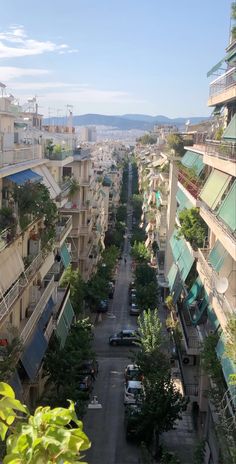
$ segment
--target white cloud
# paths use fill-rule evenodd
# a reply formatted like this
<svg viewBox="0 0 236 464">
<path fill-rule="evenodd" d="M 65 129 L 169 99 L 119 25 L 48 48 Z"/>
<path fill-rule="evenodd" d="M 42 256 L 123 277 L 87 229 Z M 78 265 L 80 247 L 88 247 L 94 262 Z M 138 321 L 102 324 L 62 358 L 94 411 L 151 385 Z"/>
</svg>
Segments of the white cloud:
<svg viewBox="0 0 236 464">
<path fill-rule="evenodd" d="M 0 80 L 3 81 L 7 82 L 21 77 L 30 76 L 37 76 L 46 75 L 50 73 L 50 71 L 45 69 L 29 68 L 12 67 L 0 66 Z M 15 87 L 15 82 L 14 85 Z"/>
<path fill-rule="evenodd" d="M 33 38 L 29 38 L 23 26 L 12 26 L 8 30 L 4 32 L 0 32 L 0 58 L 11 58 L 22 57 L 27 56 L 38 55 L 49 52 L 71 52 L 76 50 L 74 49 L 70 49 L 68 45 L 63 43 L 59 45 L 51 41 L 41 41 Z"/>
</svg>

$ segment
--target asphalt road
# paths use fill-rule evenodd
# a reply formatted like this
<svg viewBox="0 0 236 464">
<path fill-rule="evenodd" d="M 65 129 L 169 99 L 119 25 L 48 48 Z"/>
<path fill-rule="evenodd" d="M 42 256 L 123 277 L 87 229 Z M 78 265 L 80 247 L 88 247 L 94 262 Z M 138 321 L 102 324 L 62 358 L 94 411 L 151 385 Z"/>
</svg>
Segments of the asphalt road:
<svg viewBox="0 0 236 464">
<path fill-rule="evenodd" d="M 137 348 L 121 346 L 110 346 L 108 342 L 109 336 L 113 333 L 125 328 L 136 328 L 136 317 L 129 315 L 128 296 L 128 288 L 131 277 L 131 259 L 129 255 L 130 246 L 128 237 L 131 231 L 132 223 L 132 209 L 128 200 L 127 211 L 127 232 L 125 238 L 123 257 L 127 256 L 127 263 L 122 259 L 118 265 L 117 276 L 113 300 L 110 300 L 110 305 L 109 312 L 101 317 L 95 327 L 94 347 L 99 365 L 99 372 L 94 385 L 93 395 L 97 396 L 98 402 L 102 405 L 102 409 L 88 409 L 84 421 L 84 429 L 92 443 L 91 449 L 86 454 L 86 459 L 89 464 L 140 464 L 140 449 L 134 444 L 127 442 L 125 436 L 123 395 L 124 389 L 124 370 L 126 366 L 130 361 L 132 354 Z M 130 165 L 129 175 L 128 198 L 131 198 L 131 188 L 132 178 Z"/>
</svg>

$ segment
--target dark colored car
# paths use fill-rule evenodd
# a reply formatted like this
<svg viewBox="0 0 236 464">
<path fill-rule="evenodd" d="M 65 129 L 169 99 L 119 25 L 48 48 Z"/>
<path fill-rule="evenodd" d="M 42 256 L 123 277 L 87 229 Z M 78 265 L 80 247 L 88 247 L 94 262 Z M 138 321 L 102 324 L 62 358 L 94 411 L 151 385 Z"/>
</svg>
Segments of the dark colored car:
<svg viewBox="0 0 236 464">
<path fill-rule="evenodd" d="M 139 406 L 134 404 L 126 406 L 125 411 L 125 419 L 124 424 L 125 422 L 125 427 L 126 439 L 128 440 L 132 440 L 139 441 L 141 437 L 142 431 L 139 431 L 140 417 L 141 410 Z"/>
<path fill-rule="evenodd" d="M 79 373 L 82 375 L 88 376 L 89 374 L 94 380 L 98 372 L 98 362 L 95 360 L 84 360 L 79 368 Z"/>
<path fill-rule="evenodd" d="M 97 311 L 98 312 L 107 312 L 108 310 L 108 300 L 101 300 L 98 306 Z"/>
<path fill-rule="evenodd" d="M 128 329 L 124 329 L 118 333 L 116 333 L 110 336 L 109 339 L 109 344 L 113 346 L 118 345 L 124 345 L 128 346 L 136 344 L 139 338 L 138 339 L 138 335 L 137 331 Z"/>
<path fill-rule="evenodd" d="M 140 313 L 141 312 L 137 305 L 134 303 L 132 303 L 130 307 L 130 309 L 129 314 L 131 315 L 138 316 Z"/>
</svg>

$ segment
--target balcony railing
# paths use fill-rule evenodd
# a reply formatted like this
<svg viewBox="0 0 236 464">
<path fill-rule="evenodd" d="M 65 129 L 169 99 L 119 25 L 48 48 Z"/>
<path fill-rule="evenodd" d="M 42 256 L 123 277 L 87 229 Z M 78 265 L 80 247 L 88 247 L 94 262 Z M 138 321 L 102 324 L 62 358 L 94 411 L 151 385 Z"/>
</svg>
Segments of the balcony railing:
<svg viewBox="0 0 236 464">
<path fill-rule="evenodd" d="M 76 202 L 68 202 L 62 207 L 63 211 L 77 212 L 81 211 L 85 211 L 89 209 L 90 205 L 90 204 L 89 200 L 84 203 Z"/>
<path fill-rule="evenodd" d="M 193 179 L 190 179 L 186 173 L 180 169 L 178 173 L 178 180 L 195 199 L 199 199 L 198 198 L 202 187 L 201 186 L 197 181 L 193 181 Z"/>
<path fill-rule="evenodd" d="M 212 289 L 213 294 L 216 298 L 227 320 L 228 319 L 234 314 L 234 310 L 228 298 L 225 294 L 223 295 L 218 292 L 216 288 L 215 284 L 219 279 L 219 277 L 210 264 L 207 260 L 210 250 L 208 249 L 198 249 L 198 261 L 200 264 L 205 277 L 206 277 L 210 288 Z"/>
<path fill-rule="evenodd" d="M 182 329 L 186 344 L 188 349 L 195 352 L 191 354 L 198 354 L 199 350 L 200 350 L 201 344 L 198 334 L 197 329 L 192 326 L 194 325 L 190 325 L 191 323 L 189 320 L 189 329 L 188 326 L 187 321 L 185 321 L 185 318 L 183 313 L 181 309 L 179 311 L 179 315 Z M 197 333 L 194 335 L 189 333 L 195 331 Z"/>
<path fill-rule="evenodd" d="M 0 167 L 6 166 L 8 165 L 17 164 L 22 162 L 27 161 L 38 159 L 42 159 L 42 149 L 41 145 L 33 145 L 28 147 L 20 148 L 9 150 L 0 151 Z"/>
<path fill-rule="evenodd" d="M 194 143 L 194 147 L 197 148 L 205 153 L 206 155 L 229 161 L 236 162 L 236 143 L 232 142 L 228 142 L 218 141 L 212 139 L 202 138 L 200 133 L 199 136 L 199 140 L 198 138 L 198 134 L 196 134 L 196 143 Z"/>
<path fill-rule="evenodd" d="M 214 80 L 210 85 L 209 94 L 210 97 L 215 96 L 236 85 L 235 76 L 236 78 L 236 68 L 234 67 L 223 75 Z"/>
<path fill-rule="evenodd" d="M 15 301 L 19 298 L 20 294 L 24 291 L 25 287 L 30 279 L 34 276 L 41 266 L 45 260 L 45 256 L 42 251 L 35 257 L 35 258 L 25 271 L 23 275 L 16 282 L 10 290 L 4 297 L 0 303 L 0 323 L 3 318 L 7 316 L 11 308 Z"/>
<path fill-rule="evenodd" d="M 26 324 L 20 335 L 23 343 L 25 344 L 32 332 L 40 317 L 41 316 L 50 297 L 51 296 L 55 286 L 54 280 L 54 276 L 53 276 L 42 294 L 42 295 L 39 301 L 33 310 L 32 314 Z"/>
<path fill-rule="evenodd" d="M 184 384 L 184 391 L 186 396 L 192 396 L 197 397 L 198 395 L 198 384 Z"/>
<path fill-rule="evenodd" d="M 72 225 L 72 217 L 70 216 L 63 216 L 60 221 L 56 226 L 56 238 L 57 242 L 61 242 L 69 230 L 71 229 Z"/>
</svg>

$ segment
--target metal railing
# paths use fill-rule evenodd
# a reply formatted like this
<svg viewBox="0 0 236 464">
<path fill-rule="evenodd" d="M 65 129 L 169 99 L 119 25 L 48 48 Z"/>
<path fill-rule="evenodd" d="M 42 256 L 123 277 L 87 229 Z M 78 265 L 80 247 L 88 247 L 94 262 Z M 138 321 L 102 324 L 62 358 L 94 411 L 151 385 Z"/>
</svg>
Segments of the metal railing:
<svg viewBox="0 0 236 464">
<path fill-rule="evenodd" d="M 13 286 L 0 302 L 0 322 L 8 313 L 10 309 L 22 292 L 30 279 L 32 278 L 39 269 L 43 263 L 45 259 L 43 252 L 41 251 L 32 262 L 24 272 L 24 274 L 17 280 Z"/>
<path fill-rule="evenodd" d="M 184 384 L 184 389 L 186 397 L 187 396 L 192 396 L 197 397 L 198 395 L 198 385 L 196 384 Z"/>
<path fill-rule="evenodd" d="M 16 164 L 24 161 L 28 161 L 36 159 L 42 159 L 42 146 L 40 145 L 33 145 L 28 147 L 20 148 L 9 150 L 0 151 L 0 167 L 2 167 L 8 165 Z"/>
<path fill-rule="evenodd" d="M 178 180 L 195 199 L 198 199 L 202 186 L 196 181 L 197 182 L 193 182 L 192 178 L 190 181 L 190 179 L 186 173 L 180 169 L 178 173 Z"/>
<path fill-rule="evenodd" d="M 64 216 L 65 220 L 63 221 L 63 218 L 61 218 L 60 223 L 56 225 L 56 239 L 59 243 L 61 241 L 68 231 L 72 226 L 72 217 L 70 216 Z M 62 223 L 64 222 L 64 224 Z"/>
<path fill-rule="evenodd" d="M 35 326 L 43 312 L 48 301 L 50 297 L 51 296 L 55 286 L 54 280 L 54 276 L 53 276 L 48 284 L 41 297 L 39 301 L 33 310 L 32 314 L 27 322 L 20 335 L 23 343 L 25 344 L 32 332 Z"/>
<path fill-rule="evenodd" d="M 236 68 L 234 67 L 223 75 L 214 80 L 210 85 L 209 92 L 209 97 L 215 96 L 236 85 L 235 76 L 236 78 Z"/>
<path fill-rule="evenodd" d="M 196 332 L 196 336 L 188 334 L 188 330 L 186 324 L 186 322 L 183 315 L 181 310 L 180 309 L 179 314 L 180 319 L 182 330 L 183 328 L 183 334 L 186 341 L 187 346 L 189 349 L 193 349 L 197 351 L 199 351 L 200 347 L 201 347 L 201 343 L 199 339 L 197 331 Z M 194 330 L 194 328 L 195 327 L 191 326 L 191 329 Z"/>
</svg>

